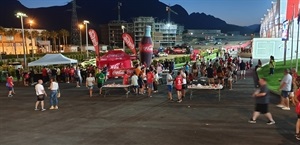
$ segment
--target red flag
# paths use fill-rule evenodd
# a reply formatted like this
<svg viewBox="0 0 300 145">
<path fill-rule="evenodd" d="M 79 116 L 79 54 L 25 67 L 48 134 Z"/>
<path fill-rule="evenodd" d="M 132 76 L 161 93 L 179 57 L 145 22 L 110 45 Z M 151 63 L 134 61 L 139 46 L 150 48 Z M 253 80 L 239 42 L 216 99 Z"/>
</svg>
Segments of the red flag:
<svg viewBox="0 0 300 145">
<path fill-rule="evenodd" d="M 122 35 L 123 40 L 130 49 L 134 55 L 136 55 L 136 51 L 134 43 L 132 38 L 129 34 L 125 33 Z"/>
<path fill-rule="evenodd" d="M 299 10 L 299 6 L 300 0 L 288 0 L 287 4 L 286 15 L 286 20 L 293 20 L 291 19 L 296 18 Z"/>
<path fill-rule="evenodd" d="M 89 29 L 89 35 L 95 49 L 96 56 L 98 57 L 99 55 L 99 48 L 98 37 L 96 31 L 92 29 Z"/>
</svg>

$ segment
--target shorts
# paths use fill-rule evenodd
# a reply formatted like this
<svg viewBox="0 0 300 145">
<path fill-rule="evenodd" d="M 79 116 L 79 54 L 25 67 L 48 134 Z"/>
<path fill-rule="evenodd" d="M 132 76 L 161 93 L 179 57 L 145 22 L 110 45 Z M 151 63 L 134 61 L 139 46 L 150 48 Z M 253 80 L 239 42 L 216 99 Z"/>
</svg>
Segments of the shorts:
<svg viewBox="0 0 300 145">
<path fill-rule="evenodd" d="M 171 85 L 167 85 L 168 92 L 172 92 L 173 90 L 173 86 Z"/>
<path fill-rule="evenodd" d="M 187 84 L 183 84 L 182 87 L 182 89 L 187 89 Z"/>
<path fill-rule="evenodd" d="M 300 115 L 298 113 L 297 118 L 300 119 Z"/>
<path fill-rule="evenodd" d="M 14 89 L 11 87 L 7 87 L 9 91 L 12 91 Z"/>
<path fill-rule="evenodd" d="M 214 82 L 214 78 L 208 78 L 209 83 L 210 82 Z"/>
<path fill-rule="evenodd" d="M 153 83 L 147 83 L 147 87 L 150 89 L 153 89 Z"/>
<path fill-rule="evenodd" d="M 240 74 L 246 74 L 246 70 L 239 70 L 241 71 Z"/>
<path fill-rule="evenodd" d="M 43 94 L 41 95 L 37 95 L 37 101 L 44 101 L 45 97 L 45 95 Z"/>
<path fill-rule="evenodd" d="M 133 85 L 134 90 L 135 89 L 139 88 L 139 85 Z"/>
<path fill-rule="evenodd" d="M 269 112 L 268 109 L 268 104 L 256 104 L 255 109 L 255 111 L 262 113 L 260 114 L 265 114 Z"/>
<path fill-rule="evenodd" d="M 93 88 L 93 84 L 92 86 L 88 86 L 88 89 L 92 90 Z"/>
<path fill-rule="evenodd" d="M 178 89 L 176 88 L 177 91 L 182 91 L 182 89 Z"/>
<path fill-rule="evenodd" d="M 104 83 L 97 83 L 98 88 L 102 88 L 103 84 Z"/>
<path fill-rule="evenodd" d="M 281 96 L 285 98 L 289 97 L 289 91 L 283 91 L 282 89 L 281 94 Z"/>
</svg>

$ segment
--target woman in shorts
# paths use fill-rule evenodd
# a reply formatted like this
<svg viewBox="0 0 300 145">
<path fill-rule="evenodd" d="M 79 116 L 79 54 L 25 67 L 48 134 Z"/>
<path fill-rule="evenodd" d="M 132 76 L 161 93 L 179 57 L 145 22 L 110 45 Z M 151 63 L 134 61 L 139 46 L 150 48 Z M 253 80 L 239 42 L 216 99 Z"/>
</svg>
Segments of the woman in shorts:
<svg viewBox="0 0 300 145">
<path fill-rule="evenodd" d="M 175 86 L 177 93 L 178 101 L 176 102 L 181 103 L 182 101 L 182 84 L 183 80 L 181 74 L 180 70 L 179 72 L 178 70 L 177 77 L 175 79 Z"/>
<path fill-rule="evenodd" d="M 86 79 L 86 86 L 89 90 L 89 96 L 92 97 L 93 90 L 93 86 L 95 83 L 95 79 L 92 75 L 92 73 L 89 73 L 89 75 Z"/>
</svg>

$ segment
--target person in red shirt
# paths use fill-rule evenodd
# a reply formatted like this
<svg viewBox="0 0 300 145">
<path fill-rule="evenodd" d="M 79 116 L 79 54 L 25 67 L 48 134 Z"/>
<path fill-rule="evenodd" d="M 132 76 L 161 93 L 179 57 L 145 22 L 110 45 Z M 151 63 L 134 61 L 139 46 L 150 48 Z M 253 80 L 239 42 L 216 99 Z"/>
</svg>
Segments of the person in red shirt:
<svg viewBox="0 0 300 145">
<path fill-rule="evenodd" d="M 49 77 L 48 78 L 48 73 L 46 68 L 45 66 L 42 70 L 42 76 L 43 82 L 47 82 L 47 81 Z"/>
<path fill-rule="evenodd" d="M 70 75 L 71 82 L 75 82 L 74 81 L 75 70 L 74 67 L 71 67 L 69 71 L 69 75 Z"/>
<path fill-rule="evenodd" d="M 69 71 L 70 71 L 69 67 L 66 67 L 64 71 L 65 75 L 65 79 L 66 83 L 69 83 L 69 79 L 70 75 L 69 77 Z"/>
<path fill-rule="evenodd" d="M 152 97 L 153 85 L 154 79 L 154 75 L 152 71 L 150 70 L 145 71 L 147 72 L 146 76 L 147 80 L 148 96 L 148 97 Z"/>
<path fill-rule="evenodd" d="M 8 97 L 12 97 L 14 92 L 13 86 L 14 86 L 13 82 L 13 78 L 10 74 L 6 79 L 7 83 L 6 81 L 6 87 L 7 87 L 9 92 L 8 93 Z"/>
<path fill-rule="evenodd" d="M 177 92 L 178 101 L 176 102 L 180 102 L 178 103 L 182 102 L 182 92 L 181 94 L 182 90 L 182 87 L 183 79 L 181 75 L 181 74 L 180 70 L 177 74 L 177 78 L 176 76 L 175 80 L 174 84 L 175 82 L 175 87 L 177 91 Z"/>
<path fill-rule="evenodd" d="M 123 85 L 129 85 L 129 76 L 127 72 L 128 71 L 124 71 L 123 80 Z M 125 94 L 129 94 L 130 92 L 126 87 L 125 89 L 127 93 Z"/>
<path fill-rule="evenodd" d="M 297 109 L 298 105 L 299 105 L 300 99 L 300 88 L 299 88 L 295 91 L 295 95 L 292 99 L 293 103 L 296 107 L 296 111 Z M 296 127 L 296 139 L 299 140 L 300 140 L 300 114 L 299 114 L 296 112 L 297 114 L 297 119 L 295 127 Z"/>
</svg>

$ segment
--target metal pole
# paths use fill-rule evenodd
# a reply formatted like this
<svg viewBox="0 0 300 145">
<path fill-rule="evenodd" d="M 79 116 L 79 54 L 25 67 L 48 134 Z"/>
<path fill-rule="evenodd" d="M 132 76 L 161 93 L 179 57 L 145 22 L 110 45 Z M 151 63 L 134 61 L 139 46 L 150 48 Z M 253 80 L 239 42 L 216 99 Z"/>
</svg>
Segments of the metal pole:
<svg viewBox="0 0 300 145">
<path fill-rule="evenodd" d="M 286 65 L 286 55 L 287 51 L 286 53 L 287 45 L 287 40 L 285 40 L 284 43 L 284 65 Z"/>
<path fill-rule="evenodd" d="M 291 44 L 291 70 L 293 66 L 293 45 L 294 31 L 294 20 L 295 8 L 293 4 L 293 14 L 291 22 L 292 23 L 291 36 L 292 34 L 291 41 L 292 41 Z"/>
<path fill-rule="evenodd" d="M 299 20 L 298 20 L 298 31 L 297 31 L 297 47 L 296 47 L 296 71 L 298 71 L 298 48 L 299 48 L 299 29 L 300 29 Z M 299 18 L 298 18 L 299 19 Z"/>
<path fill-rule="evenodd" d="M 82 33 L 80 28 L 80 51 L 82 55 Z"/>
<path fill-rule="evenodd" d="M 87 23 L 85 23 L 86 29 L 86 51 L 87 59 L 89 57 L 88 46 L 88 30 Z"/>
<path fill-rule="evenodd" d="M 125 43 L 123 39 L 123 50 L 125 53 Z M 122 31 L 124 35 L 124 27 L 122 27 Z"/>
<path fill-rule="evenodd" d="M 31 24 L 30 23 L 30 27 L 31 35 L 30 33 L 31 37 L 31 42 L 32 50 L 31 54 L 32 52 L 32 57 L 34 57 L 34 52 L 33 43 L 32 30 Z"/>
<path fill-rule="evenodd" d="M 24 66 L 26 70 L 27 68 L 26 55 L 25 46 L 24 39 L 25 41 L 24 31 L 23 20 L 23 16 L 20 16 L 21 20 L 22 34 L 22 42 L 23 46 L 24 58 Z"/>
</svg>

